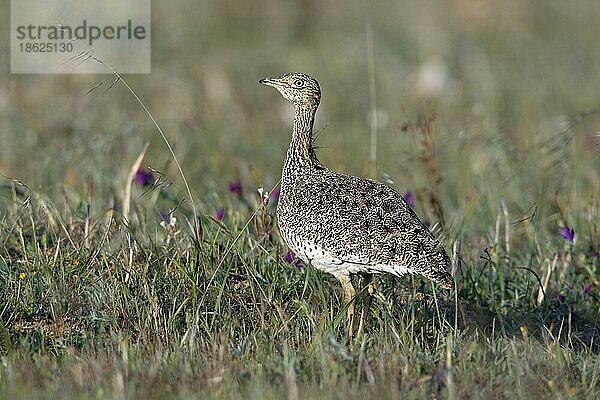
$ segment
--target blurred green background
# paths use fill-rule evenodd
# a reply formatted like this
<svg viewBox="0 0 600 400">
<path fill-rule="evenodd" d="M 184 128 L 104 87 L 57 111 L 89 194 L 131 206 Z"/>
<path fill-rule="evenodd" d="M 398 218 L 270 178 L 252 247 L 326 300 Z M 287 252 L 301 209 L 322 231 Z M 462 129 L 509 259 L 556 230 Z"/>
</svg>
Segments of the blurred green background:
<svg viewBox="0 0 600 400">
<path fill-rule="evenodd" d="M 317 77 L 324 93 L 315 128 L 324 129 L 318 140 L 320 159 L 332 169 L 365 175 L 369 156 L 371 99 L 369 85 L 368 19 L 371 15 L 379 142 L 378 153 L 379 180 L 391 181 L 398 191 L 413 190 L 417 195 L 417 208 L 427 215 L 426 196 L 433 182 L 422 160 L 421 138 L 414 124 L 424 115 L 434 115 L 434 157 L 441 169 L 443 202 L 451 224 L 477 214 L 478 208 L 497 209 L 501 197 L 517 215 L 525 215 L 535 203 L 542 212 L 549 204 L 577 211 L 596 206 L 600 191 L 599 144 L 600 116 L 595 112 L 600 103 L 600 30 L 598 1 L 351 1 L 245 2 L 229 1 L 155 1 L 152 5 L 152 74 L 125 77 L 164 129 L 191 184 L 199 210 L 211 215 L 227 191 L 227 181 L 241 179 L 246 191 L 274 184 L 278 179 L 290 132 L 291 108 L 274 90 L 257 85 L 257 79 L 290 71 L 302 71 Z M 0 37 L 2 73 L 0 84 L 0 172 L 56 199 L 65 191 L 93 198 L 96 213 L 111 205 L 111 197 L 119 198 L 130 168 L 146 141 L 152 144 L 143 163 L 162 171 L 182 189 L 181 181 L 164 143 L 134 97 L 121 85 L 86 93 L 101 81 L 106 88 L 113 79 L 110 75 L 9 75 L 9 36 Z M 9 26 L 8 1 L 2 2 L 2 25 Z M 467 229 L 477 228 L 475 217 Z"/>
</svg>

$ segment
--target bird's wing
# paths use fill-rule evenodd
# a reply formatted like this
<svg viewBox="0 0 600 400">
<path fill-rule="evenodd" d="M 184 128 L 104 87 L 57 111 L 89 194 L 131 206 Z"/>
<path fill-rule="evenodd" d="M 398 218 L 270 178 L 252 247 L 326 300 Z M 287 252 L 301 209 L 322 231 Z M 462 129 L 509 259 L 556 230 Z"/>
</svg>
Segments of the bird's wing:
<svg viewBox="0 0 600 400">
<path fill-rule="evenodd" d="M 423 275 L 446 286 L 451 280 L 447 272 L 450 262 L 445 251 L 438 241 L 398 193 L 381 182 L 330 172 L 331 176 L 324 174 L 321 180 L 312 180 L 310 187 L 306 186 L 307 200 L 313 203 L 306 217 L 313 220 L 313 226 L 326 227 L 314 232 L 315 238 L 329 253 L 342 260 L 369 268 L 398 275 L 412 273 Z"/>
</svg>

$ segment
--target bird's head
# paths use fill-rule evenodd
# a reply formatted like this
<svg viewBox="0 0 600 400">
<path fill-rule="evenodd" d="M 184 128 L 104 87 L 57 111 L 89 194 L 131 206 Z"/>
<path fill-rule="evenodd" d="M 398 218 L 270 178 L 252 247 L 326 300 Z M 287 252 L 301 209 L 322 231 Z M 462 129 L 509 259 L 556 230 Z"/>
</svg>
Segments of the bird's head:
<svg viewBox="0 0 600 400">
<path fill-rule="evenodd" d="M 304 106 L 315 107 L 319 105 L 321 94 L 320 88 L 318 82 L 310 76 L 303 73 L 295 72 L 287 73 L 275 78 L 269 78 L 261 79 L 259 83 L 276 88 L 282 95 L 286 99 L 296 106 Z"/>
</svg>

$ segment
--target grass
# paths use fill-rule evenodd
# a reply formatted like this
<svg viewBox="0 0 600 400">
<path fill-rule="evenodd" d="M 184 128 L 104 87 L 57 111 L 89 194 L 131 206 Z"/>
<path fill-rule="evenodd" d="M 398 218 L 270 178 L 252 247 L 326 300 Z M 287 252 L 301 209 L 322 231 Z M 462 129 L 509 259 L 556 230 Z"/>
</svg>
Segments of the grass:
<svg viewBox="0 0 600 400">
<path fill-rule="evenodd" d="M 419 280 L 406 280 L 406 289 L 390 278 L 381 279 L 364 340 L 354 345 L 347 343 L 339 294 L 332 279 L 309 268 L 299 269 L 282 261 L 283 246 L 270 240 L 271 230 L 257 229 L 273 209 L 260 209 L 251 225 L 242 230 L 243 219 L 230 221 L 224 226 L 209 218 L 203 218 L 201 242 L 181 231 L 167 244 L 168 232 L 150 221 L 127 227 L 116 214 L 88 221 L 74 210 L 57 210 L 40 195 L 32 194 L 25 203 L 16 198 L 3 220 L 2 270 L 4 335 L 1 377 L 3 397 L 18 398 L 89 395 L 103 397 L 139 396 L 258 397 L 305 396 L 354 398 L 369 395 L 416 398 L 429 395 L 499 397 L 573 396 L 592 399 L 598 392 L 600 375 L 598 333 L 598 298 L 595 292 L 584 294 L 581 287 L 594 279 L 594 260 L 556 240 L 559 249 L 547 255 L 506 255 L 500 246 L 480 257 L 463 253 L 462 265 L 458 273 L 458 303 Z M 538 285 L 533 258 L 555 257 L 555 267 L 542 304 L 537 304 Z M 244 232 L 235 243 L 236 230 Z M 250 219 L 251 209 L 240 215 Z"/>
<path fill-rule="evenodd" d="M 305 9 L 283 10 L 275 1 L 265 10 L 226 1 L 208 8 L 154 4 L 153 15 L 191 18 L 178 30 L 157 20 L 153 27 L 154 74 L 124 78 L 147 105 L 173 149 L 167 148 L 146 114 L 123 84 L 85 94 L 103 78 L 79 76 L 51 77 L 7 76 L 0 84 L 2 130 L 0 201 L 0 398 L 221 398 L 366 398 L 596 398 L 600 396 L 599 196 L 600 188 L 598 141 L 600 83 L 594 74 L 600 64 L 596 2 L 583 2 L 576 7 L 552 0 L 541 10 L 535 3 L 495 1 L 479 8 L 469 2 L 430 4 L 417 1 L 371 5 L 372 48 L 366 49 L 366 11 L 360 7 L 339 10 L 328 4 L 315 5 L 315 15 Z M 301 70 L 317 75 L 325 92 L 317 123 L 321 158 L 327 166 L 357 174 L 370 175 L 369 116 L 377 115 L 377 166 L 380 178 L 400 191 L 413 190 L 418 213 L 439 233 L 447 250 L 457 248 L 456 291 L 441 291 L 419 278 L 379 278 L 363 342 L 349 344 L 344 329 L 344 311 L 338 284 L 330 276 L 286 262 L 274 215 L 275 199 L 264 205 L 256 188 L 271 190 L 279 178 L 290 115 L 278 95 L 256 85 L 257 78 L 288 70 Z M 137 165 L 154 169 L 155 186 L 132 185 L 130 173 Z M 559 235 L 565 225 L 576 231 L 573 244 Z M 241 194 L 228 192 L 228 182 L 241 181 Z M 189 184 L 183 182 L 172 155 L 176 155 Z M 226 209 L 223 221 L 214 219 L 218 207 Z M 128 219 L 121 213 L 129 197 Z"/>
</svg>

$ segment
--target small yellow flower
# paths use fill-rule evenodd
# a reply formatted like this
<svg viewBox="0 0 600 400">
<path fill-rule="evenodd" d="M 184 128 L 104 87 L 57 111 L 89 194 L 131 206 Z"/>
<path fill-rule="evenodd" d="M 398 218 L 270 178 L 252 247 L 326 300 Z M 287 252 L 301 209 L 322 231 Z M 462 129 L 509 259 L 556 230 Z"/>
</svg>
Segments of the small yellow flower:
<svg viewBox="0 0 600 400">
<path fill-rule="evenodd" d="M 76 274 L 74 274 L 73 277 L 74 280 L 76 280 L 80 277 Z"/>
<path fill-rule="evenodd" d="M 72 265 L 76 265 L 75 266 L 79 265 L 79 260 L 75 259 L 73 260 L 72 261 Z"/>
<path fill-rule="evenodd" d="M 527 328 L 525 325 L 523 325 L 519 327 L 520 331 L 524 338 L 527 338 L 528 335 Z"/>
<path fill-rule="evenodd" d="M 26 273 L 22 272 L 19 275 L 19 279 L 23 280 L 26 279 L 26 275 L 27 277 Z"/>
</svg>

